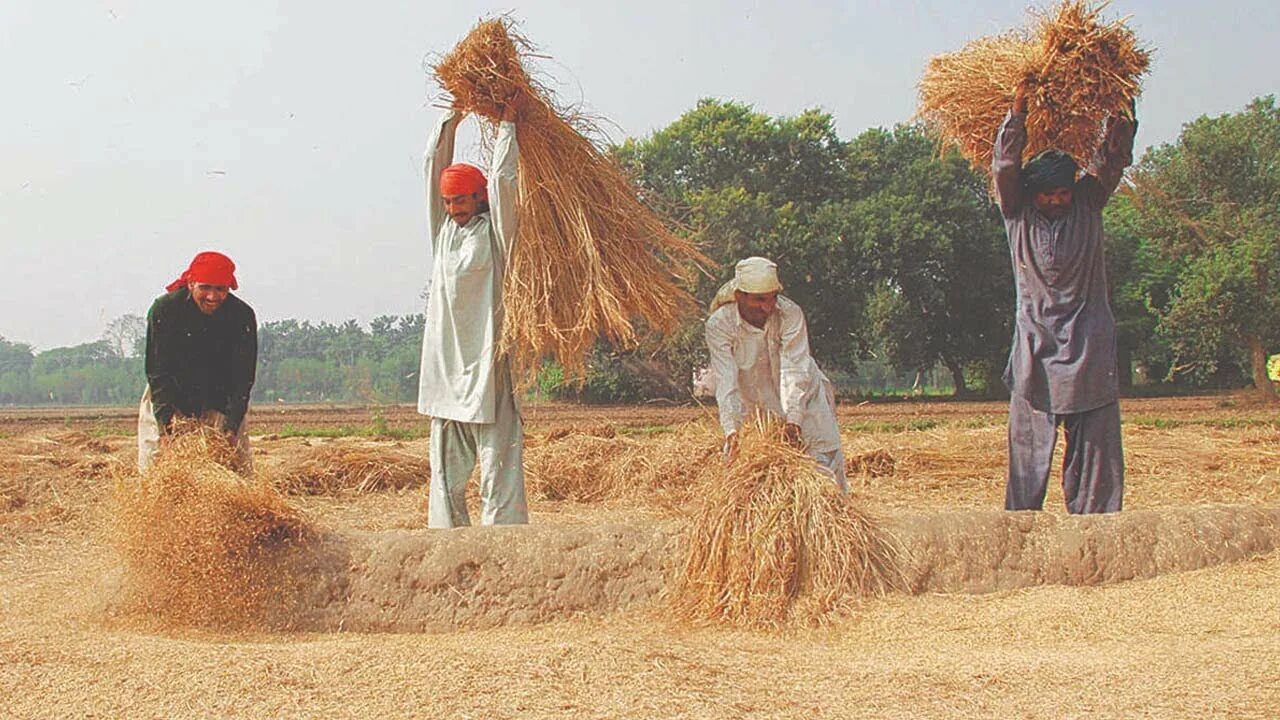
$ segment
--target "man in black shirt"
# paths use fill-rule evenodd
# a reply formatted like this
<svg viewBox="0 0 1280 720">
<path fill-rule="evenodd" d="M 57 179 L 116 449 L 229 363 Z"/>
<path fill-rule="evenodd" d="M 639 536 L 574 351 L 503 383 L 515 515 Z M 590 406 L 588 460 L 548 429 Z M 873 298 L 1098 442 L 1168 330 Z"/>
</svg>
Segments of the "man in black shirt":
<svg viewBox="0 0 1280 720">
<path fill-rule="evenodd" d="M 141 401 L 138 426 L 139 470 L 145 472 L 176 417 L 197 419 L 227 433 L 237 451 L 237 469 L 248 474 L 252 469 L 248 437 L 244 423 L 255 374 L 257 349 L 256 318 L 250 306 L 229 292 L 238 288 L 231 259 L 217 252 L 202 252 L 194 258 L 189 268 L 165 289 L 169 291 L 155 300 L 148 314 L 145 360 L 148 387 Z"/>
</svg>

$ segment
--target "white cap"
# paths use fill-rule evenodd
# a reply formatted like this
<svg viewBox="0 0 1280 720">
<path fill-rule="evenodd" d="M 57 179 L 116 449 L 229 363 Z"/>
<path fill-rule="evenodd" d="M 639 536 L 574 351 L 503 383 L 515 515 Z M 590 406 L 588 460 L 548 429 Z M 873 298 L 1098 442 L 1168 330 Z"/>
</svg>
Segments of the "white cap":
<svg viewBox="0 0 1280 720">
<path fill-rule="evenodd" d="M 762 257 L 749 257 L 738 262 L 735 267 L 734 288 L 743 292 L 760 294 L 781 291 L 782 287 L 777 275 L 777 265 L 769 259 Z"/>
</svg>

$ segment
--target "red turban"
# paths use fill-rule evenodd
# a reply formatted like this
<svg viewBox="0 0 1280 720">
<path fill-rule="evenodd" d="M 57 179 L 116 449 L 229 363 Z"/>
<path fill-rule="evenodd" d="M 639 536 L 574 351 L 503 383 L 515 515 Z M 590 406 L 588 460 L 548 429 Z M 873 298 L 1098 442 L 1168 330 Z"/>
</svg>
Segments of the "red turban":
<svg viewBox="0 0 1280 720">
<path fill-rule="evenodd" d="M 202 283 L 212 285 L 224 285 L 234 290 L 239 288 L 234 275 L 235 265 L 226 255 L 215 252 L 203 252 L 196 255 L 187 270 L 183 272 L 181 276 L 167 286 L 166 290 L 171 292 L 192 282 Z"/>
<path fill-rule="evenodd" d="M 447 166 L 442 172 L 440 183 L 441 194 L 445 196 L 452 196 L 474 194 L 479 194 L 482 199 L 487 199 L 487 181 L 483 173 L 473 165 L 462 163 Z"/>
</svg>

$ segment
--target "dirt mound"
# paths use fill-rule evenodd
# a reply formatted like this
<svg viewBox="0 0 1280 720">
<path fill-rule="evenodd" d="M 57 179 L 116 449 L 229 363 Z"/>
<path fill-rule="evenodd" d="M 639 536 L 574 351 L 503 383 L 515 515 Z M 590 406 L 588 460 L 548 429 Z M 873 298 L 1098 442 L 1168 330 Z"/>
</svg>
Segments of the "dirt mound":
<svg viewBox="0 0 1280 720">
<path fill-rule="evenodd" d="M 904 568 L 913 592 L 982 593 L 1046 584 L 1099 585 L 1236 561 L 1280 549 L 1280 509 L 1237 506 L 1209 506 L 1180 509 L 1138 510 L 1109 515 L 1073 516 L 1030 512 L 974 511 L 896 517 L 896 535 L 911 558 Z"/>
<path fill-rule="evenodd" d="M 555 526 L 480 527 L 443 531 L 398 531 L 357 535 L 330 535 L 321 542 L 294 548 L 278 570 L 282 576 L 305 579 L 306 586 L 276 604 L 269 625 L 305 630 L 438 631 L 536 623 L 579 614 L 601 614 L 658 601 L 683 557 L 678 524 L 668 523 L 650 527 L 614 526 L 575 527 Z M 906 557 L 902 570 L 910 593 L 985 593 L 1046 584 L 1099 585 L 1237 561 L 1280 549 L 1280 509 L 1225 506 L 1167 510 L 1139 510 L 1108 516 L 1066 517 L 1049 513 L 961 512 L 886 518 L 884 530 L 896 539 Z"/>
<path fill-rule="evenodd" d="M 573 527 L 532 525 L 465 528 L 447 531 L 398 531 L 356 536 L 331 536 L 307 549 L 297 551 L 282 572 L 296 578 L 312 577 L 313 583 L 270 613 L 272 626 L 309 630 L 402 631 L 440 631 L 536 623 L 583 613 L 595 614 L 624 608 L 656 598 L 676 557 L 674 533 L 662 529 L 621 526 Z"/>
<path fill-rule="evenodd" d="M 684 558 L 681 523 L 672 518 L 644 525 L 544 525 L 465 528 L 447 531 L 400 530 L 368 533 L 305 533 L 282 543 L 261 543 L 261 533 L 252 534 L 251 546 L 268 549 L 236 560 L 253 564 L 249 576 L 276 579 L 271 585 L 254 587 L 255 616 L 235 618 L 258 626 L 309 631 L 443 631 L 536 623 L 583 614 L 598 615 L 659 602 Z M 1238 561 L 1280 549 L 1280 507 L 1206 506 L 1123 512 L 1115 515 L 1074 517 L 1051 513 L 964 511 L 884 517 L 882 531 L 898 545 L 905 590 L 912 593 L 984 593 L 1041 585 L 1100 585 Z M 192 543 L 217 510 L 174 530 L 174 539 Z M 209 547 L 213 555 L 184 550 L 183 558 L 217 559 L 216 548 Z M 184 605 L 193 619 L 207 619 L 207 609 Z"/>
</svg>

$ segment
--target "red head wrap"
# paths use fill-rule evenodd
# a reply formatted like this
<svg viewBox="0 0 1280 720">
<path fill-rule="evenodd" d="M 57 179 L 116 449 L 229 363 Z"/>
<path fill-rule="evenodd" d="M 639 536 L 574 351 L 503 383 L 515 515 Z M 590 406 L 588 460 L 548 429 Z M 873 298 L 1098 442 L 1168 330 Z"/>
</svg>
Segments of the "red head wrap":
<svg viewBox="0 0 1280 720">
<path fill-rule="evenodd" d="M 233 290 L 239 289 L 234 275 L 235 265 L 226 255 L 215 252 L 203 252 L 196 255 L 187 270 L 183 272 L 181 276 L 167 286 L 166 290 L 171 292 L 191 282 L 202 283 L 212 285 L 224 285 Z"/>
<path fill-rule="evenodd" d="M 472 194 L 479 194 L 482 199 L 487 199 L 487 181 L 483 173 L 473 165 L 462 163 L 458 163 L 445 168 L 442 172 L 440 183 L 441 194 L 445 196 L 452 196 Z"/>
</svg>

